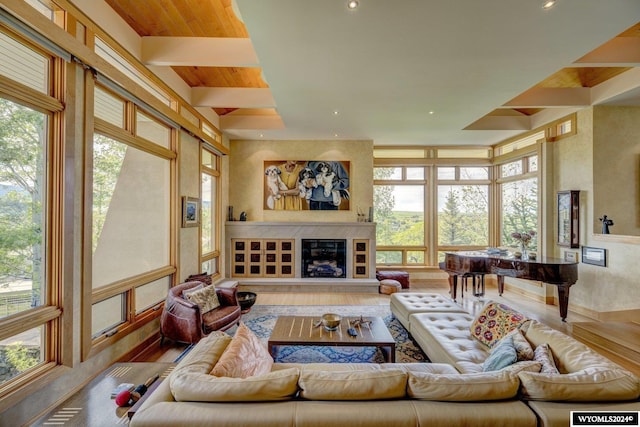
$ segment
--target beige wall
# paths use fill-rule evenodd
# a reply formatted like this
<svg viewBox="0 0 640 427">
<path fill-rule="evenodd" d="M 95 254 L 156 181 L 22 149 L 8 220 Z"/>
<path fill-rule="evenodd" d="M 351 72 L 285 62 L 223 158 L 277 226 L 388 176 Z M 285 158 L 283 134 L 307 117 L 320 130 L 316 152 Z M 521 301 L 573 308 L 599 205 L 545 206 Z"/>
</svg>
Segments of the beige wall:
<svg viewBox="0 0 640 427">
<path fill-rule="evenodd" d="M 640 236 L 640 107 L 596 106 L 593 110 L 594 121 L 593 138 L 593 154 L 595 161 L 593 171 L 594 193 L 594 202 L 595 206 L 593 222 L 594 232 L 601 233 L 602 224 L 598 219 L 605 215 L 614 220 L 614 225 L 610 227 L 611 234 Z"/>
<path fill-rule="evenodd" d="M 184 132 L 180 132 L 179 169 L 179 197 L 186 196 L 200 198 L 200 182 L 199 155 L 200 141 Z M 188 227 L 184 228 L 179 228 L 179 282 L 184 281 L 190 274 L 196 274 L 200 272 L 199 253 L 199 236 L 197 227 Z M 181 216 L 181 205 L 178 211 Z M 181 222 L 179 218 L 178 223 Z"/>
<path fill-rule="evenodd" d="M 602 165 L 602 160 L 596 155 L 598 139 L 604 140 L 602 135 L 608 134 L 607 140 L 614 139 L 617 129 L 627 127 L 626 120 L 638 120 L 622 114 L 623 121 L 615 120 L 608 114 L 594 113 L 594 107 L 578 112 L 577 135 L 559 141 L 554 144 L 553 162 L 554 190 L 581 190 L 580 205 L 580 244 L 607 249 L 608 255 L 607 267 L 602 267 L 579 263 L 579 280 L 571 289 L 569 305 L 570 309 L 604 320 L 640 320 L 640 287 L 637 279 L 640 274 L 640 264 L 637 257 L 639 246 L 637 242 L 603 238 L 593 233 L 592 225 L 602 213 L 594 211 L 593 171 Z M 561 248 L 555 245 L 555 255 L 562 258 L 566 251 L 580 252 L 580 249 Z M 637 180 L 631 172 L 618 171 L 623 180 Z M 549 238 L 555 238 L 556 229 Z M 555 209 L 555 205 L 549 208 Z"/>
<path fill-rule="evenodd" d="M 368 214 L 369 207 L 373 206 L 373 141 L 257 141 L 233 140 L 230 145 L 231 152 L 229 158 L 229 205 L 233 206 L 235 218 L 239 217 L 241 211 L 247 211 L 249 221 L 300 222 L 308 221 L 329 222 L 357 222 L 357 208 Z M 264 160 L 334 160 L 350 162 L 350 211 L 272 211 L 263 209 Z"/>
</svg>

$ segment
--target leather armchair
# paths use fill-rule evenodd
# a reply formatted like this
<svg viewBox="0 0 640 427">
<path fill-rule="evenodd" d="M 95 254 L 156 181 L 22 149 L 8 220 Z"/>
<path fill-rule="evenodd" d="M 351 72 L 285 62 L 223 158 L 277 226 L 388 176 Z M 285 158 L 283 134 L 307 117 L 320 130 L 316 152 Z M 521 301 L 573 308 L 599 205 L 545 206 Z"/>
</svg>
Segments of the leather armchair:
<svg viewBox="0 0 640 427">
<path fill-rule="evenodd" d="M 225 331 L 235 324 L 239 324 L 241 316 L 241 309 L 236 296 L 237 288 L 215 288 L 221 306 L 202 315 L 199 306 L 183 297 L 183 292 L 204 283 L 197 281 L 189 281 L 176 286 L 169 290 L 161 318 L 161 346 L 165 337 L 172 340 L 191 344 L 197 342 L 204 336 L 213 331 Z"/>
</svg>

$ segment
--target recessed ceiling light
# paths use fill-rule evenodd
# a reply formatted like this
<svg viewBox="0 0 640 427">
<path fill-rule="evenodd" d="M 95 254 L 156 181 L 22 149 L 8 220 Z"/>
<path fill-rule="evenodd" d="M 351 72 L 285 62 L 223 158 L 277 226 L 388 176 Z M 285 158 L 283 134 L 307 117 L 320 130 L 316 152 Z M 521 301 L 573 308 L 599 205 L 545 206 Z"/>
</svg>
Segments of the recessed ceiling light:
<svg viewBox="0 0 640 427">
<path fill-rule="evenodd" d="M 264 136 L 261 132 L 261 134 L 259 134 L 259 137 L 262 138 Z"/>
<path fill-rule="evenodd" d="M 340 112 L 336 110 L 334 111 L 333 112 L 334 115 L 338 115 L 339 113 Z"/>
<path fill-rule="evenodd" d="M 543 0 L 543 4 L 542 7 L 544 10 L 548 10 L 552 8 L 556 4 L 557 0 Z"/>
<path fill-rule="evenodd" d="M 359 3 L 357 0 L 349 0 L 347 3 L 347 7 L 352 10 L 356 9 L 358 7 Z"/>
<path fill-rule="evenodd" d="M 429 114 L 432 115 L 434 114 L 434 111 L 429 111 Z"/>
<path fill-rule="evenodd" d="M 338 137 L 338 136 L 337 132 L 335 135 L 334 133 L 334 137 Z"/>
</svg>

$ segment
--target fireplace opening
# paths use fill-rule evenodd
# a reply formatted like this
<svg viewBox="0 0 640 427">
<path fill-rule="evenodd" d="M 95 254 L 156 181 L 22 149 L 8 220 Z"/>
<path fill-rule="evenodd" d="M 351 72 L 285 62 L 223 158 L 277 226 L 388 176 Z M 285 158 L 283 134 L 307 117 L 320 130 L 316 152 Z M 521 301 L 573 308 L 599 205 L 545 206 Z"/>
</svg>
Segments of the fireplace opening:
<svg viewBox="0 0 640 427">
<path fill-rule="evenodd" d="M 302 239 L 302 277 L 346 278 L 346 239 Z"/>
</svg>

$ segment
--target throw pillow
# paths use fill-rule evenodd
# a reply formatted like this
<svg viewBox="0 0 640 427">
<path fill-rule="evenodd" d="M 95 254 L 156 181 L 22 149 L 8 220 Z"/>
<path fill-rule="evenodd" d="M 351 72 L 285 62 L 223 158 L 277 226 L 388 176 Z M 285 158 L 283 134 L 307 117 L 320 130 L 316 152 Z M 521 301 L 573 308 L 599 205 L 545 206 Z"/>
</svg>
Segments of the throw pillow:
<svg viewBox="0 0 640 427">
<path fill-rule="evenodd" d="M 270 372 L 274 362 L 266 347 L 254 333 L 242 322 L 236 332 L 233 339 L 210 373 L 215 376 L 222 377 L 245 378 L 258 375 L 263 375 Z"/>
<path fill-rule="evenodd" d="M 539 373 L 542 365 L 538 362 L 533 360 L 528 360 L 526 361 L 519 361 L 503 369 L 502 371 L 505 371 L 515 375 L 521 372 L 530 372 Z"/>
<path fill-rule="evenodd" d="M 536 347 L 534 351 L 534 360 L 540 362 L 542 366 L 540 372 L 547 374 L 559 374 L 559 370 L 557 368 L 550 348 L 547 343 L 543 343 Z"/>
<path fill-rule="evenodd" d="M 527 320 L 524 315 L 504 304 L 490 301 L 485 306 L 478 314 L 471 324 L 470 329 L 472 336 L 489 347 L 493 347 L 500 339 Z"/>
<path fill-rule="evenodd" d="M 534 351 L 531 345 L 521 332 L 519 328 L 517 328 L 512 331 L 505 337 L 512 337 L 514 346 L 518 357 L 518 361 L 532 360 L 534 356 Z"/>
<path fill-rule="evenodd" d="M 483 370 L 484 372 L 500 370 L 514 364 L 517 360 L 517 353 L 511 336 L 509 336 L 504 338 L 493 348 L 483 365 Z"/>
<path fill-rule="evenodd" d="M 197 290 L 187 295 L 187 299 L 192 302 L 199 306 L 202 314 L 209 312 L 220 306 L 220 302 L 219 302 L 215 288 L 212 284 L 211 286 L 207 286 Z"/>
<path fill-rule="evenodd" d="M 193 293 L 204 288 L 204 286 L 203 284 L 199 284 L 194 287 L 184 290 L 182 294 L 183 299 L 185 299 L 189 300 L 189 298 L 188 296 Z"/>
</svg>

